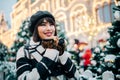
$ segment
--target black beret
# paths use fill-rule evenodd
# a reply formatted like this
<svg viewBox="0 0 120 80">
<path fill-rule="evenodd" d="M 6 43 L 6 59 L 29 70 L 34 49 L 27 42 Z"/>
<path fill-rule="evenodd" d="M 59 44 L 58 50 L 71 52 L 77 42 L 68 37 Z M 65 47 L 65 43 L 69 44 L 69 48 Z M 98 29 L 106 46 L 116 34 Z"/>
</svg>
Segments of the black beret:
<svg viewBox="0 0 120 80">
<path fill-rule="evenodd" d="M 45 17 L 49 17 L 53 19 L 55 22 L 55 18 L 54 17 L 50 12 L 46 11 L 37 11 L 36 13 L 31 16 L 29 25 L 29 29 L 32 34 L 33 34 L 35 26 L 39 19 L 41 19 Z"/>
</svg>

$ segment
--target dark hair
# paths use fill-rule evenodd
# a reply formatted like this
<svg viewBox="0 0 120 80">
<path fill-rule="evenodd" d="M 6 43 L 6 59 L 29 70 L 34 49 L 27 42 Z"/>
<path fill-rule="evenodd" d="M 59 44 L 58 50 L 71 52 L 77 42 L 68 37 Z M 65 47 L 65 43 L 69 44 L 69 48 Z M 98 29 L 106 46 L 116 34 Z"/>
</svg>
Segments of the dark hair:
<svg viewBox="0 0 120 80">
<path fill-rule="evenodd" d="M 41 38 L 38 33 L 38 29 L 37 29 L 39 25 L 41 25 L 43 22 L 45 20 L 50 23 L 54 25 L 55 27 L 55 34 L 53 35 L 57 36 L 57 32 L 56 25 L 55 21 L 51 18 L 49 17 L 43 17 L 45 18 L 41 18 L 40 21 L 39 19 L 36 25 L 35 24 L 35 28 L 33 34 L 33 40 L 36 42 L 41 41 Z"/>
</svg>

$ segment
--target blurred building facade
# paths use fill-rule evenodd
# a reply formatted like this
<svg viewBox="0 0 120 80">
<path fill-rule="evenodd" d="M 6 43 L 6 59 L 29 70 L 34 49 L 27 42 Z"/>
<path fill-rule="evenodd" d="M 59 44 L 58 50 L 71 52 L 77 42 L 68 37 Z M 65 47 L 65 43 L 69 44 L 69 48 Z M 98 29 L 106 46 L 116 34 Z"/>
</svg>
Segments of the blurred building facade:
<svg viewBox="0 0 120 80">
<path fill-rule="evenodd" d="M 66 34 L 66 35 L 71 43 L 73 39 L 77 39 L 81 41 L 89 43 L 91 47 L 93 47 L 97 45 L 97 42 L 98 40 L 103 38 L 104 39 L 108 38 L 107 31 L 107 27 L 111 27 L 111 23 L 114 19 L 113 12 L 112 8 L 116 5 L 115 4 L 114 0 L 20 0 L 14 5 L 13 10 L 13 11 L 11 14 L 12 19 L 11 24 L 12 28 L 3 34 L 1 35 L 0 40 L 9 47 L 12 45 L 16 37 L 16 34 L 19 30 L 19 28 L 22 22 L 23 21 L 34 13 L 39 10 L 46 10 L 51 12 L 55 17 L 57 22 L 61 23 L 63 26 L 62 25 L 62 30 L 65 30 Z"/>
<path fill-rule="evenodd" d="M 0 35 L 8 30 L 8 26 L 6 21 L 5 20 L 4 13 L 0 13 Z"/>
</svg>

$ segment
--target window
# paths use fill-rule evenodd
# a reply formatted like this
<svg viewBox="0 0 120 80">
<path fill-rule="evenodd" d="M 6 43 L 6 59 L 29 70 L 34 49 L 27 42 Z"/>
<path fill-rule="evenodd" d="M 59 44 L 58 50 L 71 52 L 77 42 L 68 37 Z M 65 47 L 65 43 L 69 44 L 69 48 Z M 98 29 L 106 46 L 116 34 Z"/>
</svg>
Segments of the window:
<svg viewBox="0 0 120 80">
<path fill-rule="evenodd" d="M 97 10 L 97 19 L 98 23 L 103 22 L 104 21 L 103 16 L 103 12 L 102 7 L 99 7 Z"/>
<path fill-rule="evenodd" d="M 114 1 L 113 3 L 109 4 L 108 3 L 104 3 L 104 5 L 102 6 L 98 6 L 97 10 L 96 8 L 97 18 L 98 24 L 102 22 L 103 23 L 109 23 L 113 21 L 114 19 L 113 12 L 113 8 L 115 5 Z"/>
<path fill-rule="evenodd" d="M 110 6 L 106 3 L 105 2 L 103 9 L 104 14 L 103 12 L 104 18 L 104 22 L 108 23 L 111 22 L 110 11 Z"/>
</svg>

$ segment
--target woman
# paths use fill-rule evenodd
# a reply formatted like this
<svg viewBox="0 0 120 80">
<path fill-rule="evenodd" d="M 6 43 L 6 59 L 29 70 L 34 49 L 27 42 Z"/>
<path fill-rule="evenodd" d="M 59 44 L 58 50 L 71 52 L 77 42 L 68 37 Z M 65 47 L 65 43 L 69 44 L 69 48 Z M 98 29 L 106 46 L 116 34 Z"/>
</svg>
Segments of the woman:
<svg viewBox="0 0 120 80">
<path fill-rule="evenodd" d="M 79 76 L 80 76 L 78 71 L 77 70 L 75 66 L 69 58 L 67 53 L 63 50 L 65 50 L 64 40 L 58 38 L 57 35 L 56 27 L 55 23 L 55 19 L 53 15 L 47 11 L 37 11 L 36 13 L 31 16 L 30 20 L 30 24 L 29 29 L 33 36 L 32 37 L 30 41 L 26 46 L 22 47 L 18 50 L 16 59 L 17 69 L 17 79 L 20 80 L 63 80 L 62 76 L 64 75 L 66 78 L 67 79 L 79 80 Z"/>
</svg>

